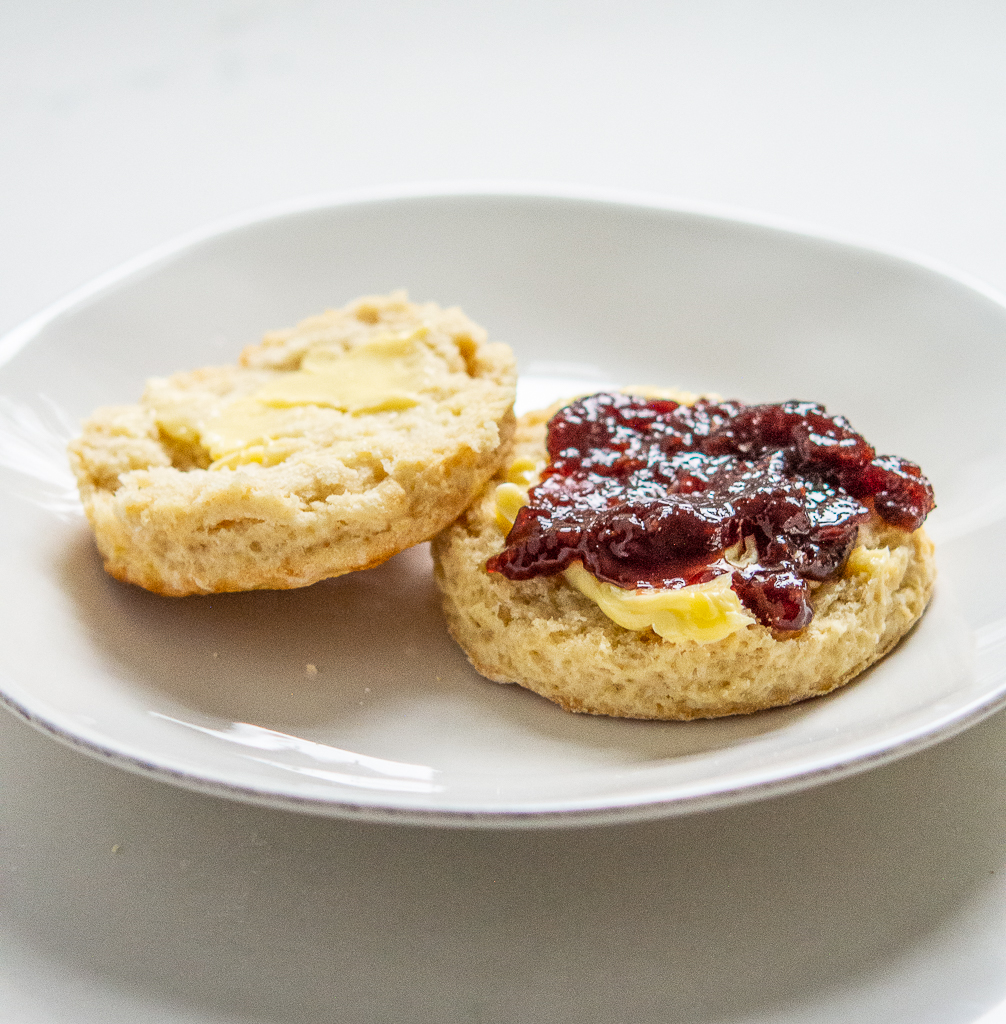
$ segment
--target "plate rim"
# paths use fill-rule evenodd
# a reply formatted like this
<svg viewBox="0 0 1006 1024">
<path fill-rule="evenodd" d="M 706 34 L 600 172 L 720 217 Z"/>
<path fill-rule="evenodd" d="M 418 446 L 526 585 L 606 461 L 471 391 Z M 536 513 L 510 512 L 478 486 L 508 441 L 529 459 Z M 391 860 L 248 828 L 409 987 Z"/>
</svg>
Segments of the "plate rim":
<svg viewBox="0 0 1006 1024">
<path fill-rule="evenodd" d="M 394 201 L 452 198 L 519 198 L 564 200 L 674 214 L 681 214 L 764 229 L 855 250 L 915 266 L 951 280 L 1006 309 L 1006 292 L 967 272 L 914 249 L 876 243 L 861 237 L 797 219 L 727 204 L 654 192 L 528 179 L 447 179 L 424 182 L 405 182 L 307 194 L 258 205 L 210 221 L 173 236 L 89 279 L 0 336 L 0 368 L 5 364 L 46 325 L 64 313 L 125 279 L 204 241 L 257 224 L 297 214 L 357 205 L 364 206 Z"/>
<path fill-rule="evenodd" d="M 287 793 L 215 779 L 149 761 L 69 730 L 27 707 L 0 682 L 0 701 L 13 715 L 62 744 L 128 771 L 198 792 L 284 810 L 375 822 L 462 828 L 553 828 L 612 824 L 697 813 L 766 799 L 840 779 L 897 760 L 959 734 L 1006 706 L 1006 673 L 996 686 L 925 726 L 916 726 L 896 741 L 851 752 L 839 761 L 714 792 L 702 790 L 684 796 L 605 797 L 601 806 L 579 797 L 568 808 L 524 809 L 424 809 Z M 56 319 L 127 280 L 209 240 L 272 221 L 303 214 L 401 201 L 461 198 L 551 200 L 611 206 L 644 212 L 678 214 L 764 230 L 884 258 L 938 275 L 995 304 L 1006 314 L 1006 294 L 971 275 L 915 251 L 868 243 L 859 238 L 782 217 L 718 203 L 639 191 L 540 181 L 448 180 L 395 184 L 319 193 L 269 203 L 216 219 L 178 235 L 102 273 L 53 302 L 0 337 L 0 369 Z"/>
<path fill-rule="evenodd" d="M 596 806 L 585 806 L 582 799 L 566 809 L 441 810 L 376 804 L 285 793 L 208 778 L 131 755 L 63 729 L 33 712 L 0 688 L 0 704 L 22 721 L 55 741 L 99 761 L 142 776 L 194 792 L 280 810 L 375 823 L 463 829 L 562 828 L 614 825 L 695 814 L 766 800 L 844 779 L 915 754 L 960 734 L 1006 707 L 1006 678 L 989 699 L 977 699 L 941 720 L 936 728 L 917 727 L 895 746 L 867 749 L 842 760 L 805 771 L 724 790 L 675 797 L 627 799 Z"/>
</svg>

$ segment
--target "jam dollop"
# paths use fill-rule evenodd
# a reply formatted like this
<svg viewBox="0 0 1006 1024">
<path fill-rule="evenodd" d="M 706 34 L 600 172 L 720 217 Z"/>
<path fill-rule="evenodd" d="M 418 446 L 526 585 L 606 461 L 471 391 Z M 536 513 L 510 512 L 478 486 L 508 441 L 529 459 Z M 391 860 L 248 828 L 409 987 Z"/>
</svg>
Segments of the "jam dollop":
<svg viewBox="0 0 1006 1024">
<path fill-rule="evenodd" d="M 838 577 L 872 508 L 885 521 L 907 532 L 918 528 L 934 505 L 933 490 L 917 465 L 895 456 L 880 456 L 841 416 L 830 416 L 821 405 L 800 401 L 755 406 L 701 399 L 693 404 L 603 393 L 573 402 L 554 416 L 548 426 L 547 448 L 550 460 L 507 536 L 505 549 L 488 561 L 487 568 L 514 580 L 557 574 L 577 560 L 596 578 L 624 588 L 681 588 L 730 572 L 737 597 L 762 624 L 783 632 L 802 629 L 813 619 L 808 583 Z"/>
</svg>

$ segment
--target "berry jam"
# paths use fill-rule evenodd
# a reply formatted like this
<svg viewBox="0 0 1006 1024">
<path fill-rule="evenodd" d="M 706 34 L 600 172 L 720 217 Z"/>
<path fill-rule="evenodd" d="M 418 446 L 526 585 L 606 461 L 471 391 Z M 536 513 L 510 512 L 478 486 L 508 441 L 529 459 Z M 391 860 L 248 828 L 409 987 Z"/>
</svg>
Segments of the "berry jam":
<svg viewBox="0 0 1006 1024">
<path fill-rule="evenodd" d="M 886 522 L 908 532 L 918 528 L 934 505 L 932 487 L 915 464 L 894 456 L 881 456 L 841 417 L 830 417 L 822 407 L 806 401 L 757 406 L 701 400 L 692 405 L 613 394 L 599 394 L 570 404 L 549 421 L 547 446 L 550 461 L 510 531 L 503 551 L 489 560 L 487 568 L 516 581 L 558 573 L 577 560 L 598 579 L 626 588 L 680 588 L 732 572 L 732 589 L 760 623 L 782 632 L 803 629 L 812 619 L 808 582 L 838 577 L 857 539 L 859 525 L 870 517 L 870 506 Z"/>
</svg>

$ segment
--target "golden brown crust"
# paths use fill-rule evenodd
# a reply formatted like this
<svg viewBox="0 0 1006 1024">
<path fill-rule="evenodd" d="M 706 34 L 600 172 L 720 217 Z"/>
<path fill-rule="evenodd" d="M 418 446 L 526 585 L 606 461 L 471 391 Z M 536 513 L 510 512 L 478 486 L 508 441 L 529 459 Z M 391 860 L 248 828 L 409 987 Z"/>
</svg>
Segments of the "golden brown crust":
<svg viewBox="0 0 1006 1024">
<path fill-rule="evenodd" d="M 164 595 L 301 587 L 329 577 L 377 565 L 401 550 L 429 538 L 456 518 L 498 466 L 513 432 L 514 360 L 508 346 L 488 342 L 485 332 L 458 310 L 409 303 L 403 293 L 365 298 L 271 335 L 243 352 L 239 366 L 210 367 L 150 382 L 140 404 L 97 409 L 69 450 L 85 509 L 109 574 Z M 305 426 L 289 452 L 275 462 L 210 469 L 211 457 L 200 438 L 176 427 L 190 414 L 205 419 L 230 398 L 246 394 L 299 365 L 314 344 L 349 349 L 384 333 L 426 328 L 423 341 L 435 372 L 419 406 L 355 416 L 315 405 L 296 410 Z"/>
<path fill-rule="evenodd" d="M 647 719 L 689 719 L 746 713 L 791 703 L 828 692 L 851 680 L 891 649 L 921 616 L 931 595 L 935 574 L 932 545 L 923 530 L 908 534 L 875 520 L 860 530 L 860 542 L 843 577 L 815 588 L 813 622 L 797 635 L 778 636 L 762 625 L 751 625 L 713 644 L 664 640 L 650 630 L 635 632 L 618 626 L 560 576 L 513 582 L 484 568 L 487 559 L 502 548 L 504 537 L 496 522 L 494 488 L 503 475 L 496 476 L 463 516 L 434 539 L 435 573 L 450 631 L 481 675 L 499 682 L 517 682 L 573 712 Z M 532 413 L 518 421 L 513 458 L 544 459 L 545 413 Z"/>
</svg>

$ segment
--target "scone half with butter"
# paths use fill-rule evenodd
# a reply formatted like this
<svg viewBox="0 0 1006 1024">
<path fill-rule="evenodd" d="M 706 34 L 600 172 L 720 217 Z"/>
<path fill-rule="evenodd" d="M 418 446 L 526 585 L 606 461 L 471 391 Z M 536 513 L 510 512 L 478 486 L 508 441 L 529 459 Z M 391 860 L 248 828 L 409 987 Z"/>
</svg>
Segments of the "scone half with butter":
<svg viewBox="0 0 1006 1024">
<path fill-rule="evenodd" d="M 877 454 L 844 420 L 807 401 L 757 407 L 680 393 L 633 390 L 631 394 L 598 395 L 520 418 L 512 457 L 465 513 L 434 540 L 435 573 L 450 631 L 479 673 L 494 681 L 519 684 L 574 712 L 647 719 L 695 719 L 754 712 L 824 694 L 851 680 L 890 650 L 923 614 L 935 583 L 933 548 L 920 524 L 933 505 L 932 489 L 913 462 Z"/>
<path fill-rule="evenodd" d="M 376 565 L 409 546 L 428 539 L 456 518 L 499 467 L 513 434 L 514 360 L 508 345 L 488 342 L 487 333 L 458 309 L 411 303 L 404 292 L 366 297 L 271 334 L 243 352 L 237 365 L 209 367 L 149 381 L 140 403 L 97 409 L 70 448 L 70 459 L 105 568 L 112 576 L 166 596 L 294 587 Z"/>
</svg>

